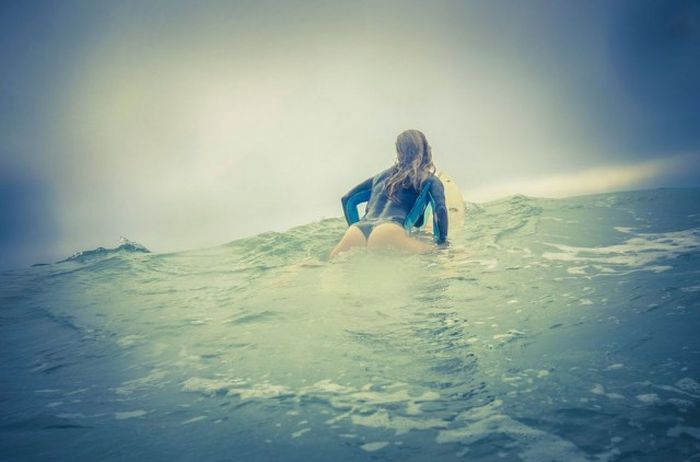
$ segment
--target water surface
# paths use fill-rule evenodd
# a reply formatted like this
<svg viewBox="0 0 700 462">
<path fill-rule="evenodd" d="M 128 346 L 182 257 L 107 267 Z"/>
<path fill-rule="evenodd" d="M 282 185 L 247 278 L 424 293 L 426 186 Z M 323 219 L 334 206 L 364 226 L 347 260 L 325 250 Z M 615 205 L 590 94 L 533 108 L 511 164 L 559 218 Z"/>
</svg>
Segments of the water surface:
<svg viewBox="0 0 700 462">
<path fill-rule="evenodd" d="M 80 253 L 59 263 L 0 273 L 0 452 L 3 460 L 111 460 L 362 461 L 366 460 L 575 461 L 700 461 L 700 189 L 643 191 L 548 200 L 516 196 L 485 204 L 469 204 L 464 227 L 450 248 L 427 255 L 403 257 L 352 252 L 330 264 L 325 258 L 346 227 L 340 219 L 329 219 L 280 233 L 266 233 L 210 249 L 166 254 L 151 253 L 135 243 Z"/>
</svg>

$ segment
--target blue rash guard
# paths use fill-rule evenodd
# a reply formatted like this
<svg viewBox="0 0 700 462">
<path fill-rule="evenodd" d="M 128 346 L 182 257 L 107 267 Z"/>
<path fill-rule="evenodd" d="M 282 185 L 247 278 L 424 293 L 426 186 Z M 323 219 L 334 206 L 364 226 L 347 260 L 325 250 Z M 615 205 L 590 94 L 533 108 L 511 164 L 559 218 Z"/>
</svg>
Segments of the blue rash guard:
<svg viewBox="0 0 700 462">
<path fill-rule="evenodd" d="M 394 222 L 403 227 L 407 217 L 412 210 L 420 193 L 411 186 L 397 188 L 396 193 L 397 199 L 393 200 L 389 197 L 386 187 L 386 181 L 395 171 L 396 167 L 392 166 L 376 175 L 367 179 L 349 191 L 341 200 L 345 217 L 348 223 L 357 226 L 363 233 L 367 239 L 375 225 L 385 222 Z M 432 175 L 427 181 L 430 181 L 429 192 L 433 200 L 433 212 L 437 229 L 435 235 L 438 245 L 446 242 L 448 226 L 448 218 L 443 185 L 437 176 Z M 352 217 L 351 207 L 348 207 L 348 200 L 359 197 L 368 201 L 365 215 L 358 221 Z M 414 225 L 422 227 L 423 215 L 422 212 Z"/>
</svg>

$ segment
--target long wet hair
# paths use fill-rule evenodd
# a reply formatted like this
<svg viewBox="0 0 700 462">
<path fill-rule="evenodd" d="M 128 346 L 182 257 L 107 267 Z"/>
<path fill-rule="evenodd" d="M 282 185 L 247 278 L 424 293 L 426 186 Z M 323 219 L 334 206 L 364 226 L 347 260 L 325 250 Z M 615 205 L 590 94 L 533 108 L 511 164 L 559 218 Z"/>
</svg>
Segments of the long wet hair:
<svg viewBox="0 0 700 462">
<path fill-rule="evenodd" d="M 396 142 L 397 161 L 394 167 L 394 171 L 386 181 L 386 186 L 389 197 L 395 201 L 397 197 L 396 192 L 401 187 L 405 188 L 412 186 L 416 191 L 420 191 L 424 183 L 435 171 L 435 167 L 432 161 L 432 153 L 426 137 L 420 130 L 410 129 L 404 131 L 398 135 Z"/>
</svg>

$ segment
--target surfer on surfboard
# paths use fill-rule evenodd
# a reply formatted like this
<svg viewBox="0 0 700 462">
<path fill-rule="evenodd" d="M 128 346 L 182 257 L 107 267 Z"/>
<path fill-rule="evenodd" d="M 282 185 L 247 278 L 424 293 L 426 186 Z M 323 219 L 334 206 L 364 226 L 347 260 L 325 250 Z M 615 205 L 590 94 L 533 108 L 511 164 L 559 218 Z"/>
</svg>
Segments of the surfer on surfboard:
<svg viewBox="0 0 700 462">
<path fill-rule="evenodd" d="M 436 174 L 430 146 L 424 134 L 418 130 L 407 130 L 398 135 L 396 142 L 397 159 L 393 166 L 364 181 L 349 191 L 341 200 L 346 220 L 350 226 L 341 240 L 330 254 L 330 258 L 355 247 L 366 247 L 370 249 L 390 248 L 412 252 L 422 252 L 435 248 L 431 244 L 412 238 L 408 232 L 413 226 L 422 226 L 425 209 L 429 200 L 433 211 L 433 225 L 435 240 L 438 245 L 447 244 L 448 217 L 443 184 Z M 367 201 L 366 211 L 363 217 L 359 218 L 357 212 L 357 203 Z"/>
</svg>

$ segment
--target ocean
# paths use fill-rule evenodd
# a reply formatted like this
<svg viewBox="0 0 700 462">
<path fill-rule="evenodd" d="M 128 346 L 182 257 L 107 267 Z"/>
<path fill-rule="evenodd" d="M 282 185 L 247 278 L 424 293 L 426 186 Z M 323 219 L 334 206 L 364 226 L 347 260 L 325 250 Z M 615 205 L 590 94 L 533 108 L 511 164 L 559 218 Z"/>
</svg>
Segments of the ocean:
<svg viewBox="0 0 700 462">
<path fill-rule="evenodd" d="M 326 219 L 281 232 L 269 232 L 211 248 L 171 253 L 153 253 L 141 244 L 124 239 L 116 248 L 81 251 L 61 262 L 0 272 L 0 460 L 155 461 L 700 461 L 700 189 L 660 189 L 553 199 L 514 196 L 482 204 L 468 203 L 464 226 L 449 247 L 428 254 L 407 256 L 352 251 L 329 263 L 327 255 L 347 227 L 341 218 Z"/>
</svg>

